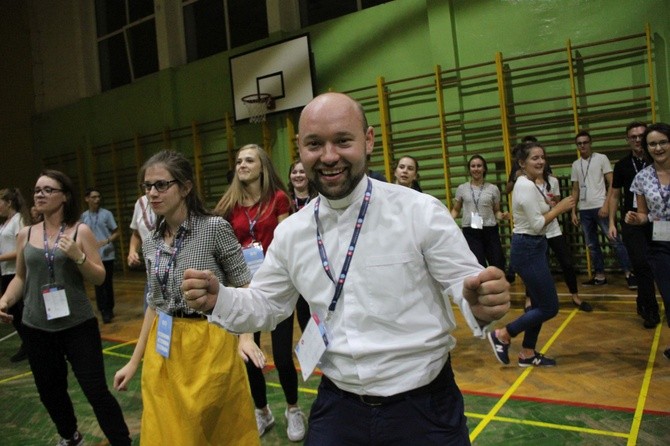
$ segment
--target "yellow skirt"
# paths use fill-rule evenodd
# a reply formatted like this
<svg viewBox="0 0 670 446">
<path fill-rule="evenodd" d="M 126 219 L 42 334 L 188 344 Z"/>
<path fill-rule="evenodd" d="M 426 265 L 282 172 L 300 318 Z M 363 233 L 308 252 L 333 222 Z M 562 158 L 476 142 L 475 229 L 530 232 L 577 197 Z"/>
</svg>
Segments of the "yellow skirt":
<svg viewBox="0 0 670 446">
<path fill-rule="evenodd" d="M 157 317 L 150 332 L 144 356 L 142 375 L 142 392 L 143 412 L 141 424 L 141 445 L 184 445 L 226 445 L 243 446 L 260 444 L 245 366 L 237 351 L 237 338 L 226 331 L 201 319 L 174 318 L 169 359 L 164 358 L 156 352 Z"/>
</svg>

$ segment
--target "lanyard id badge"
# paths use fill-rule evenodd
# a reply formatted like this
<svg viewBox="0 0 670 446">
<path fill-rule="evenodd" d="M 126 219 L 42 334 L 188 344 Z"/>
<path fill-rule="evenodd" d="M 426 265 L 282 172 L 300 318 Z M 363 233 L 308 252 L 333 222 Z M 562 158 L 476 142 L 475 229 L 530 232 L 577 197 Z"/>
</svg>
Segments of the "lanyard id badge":
<svg viewBox="0 0 670 446">
<path fill-rule="evenodd" d="M 166 313 L 159 311 L 158 314 L 158 319 L 156 343 L 156 352 L 167 359 L 169 355 L 171 343 L 171 337 L 173 322 L 173 317 Z"/>
<path fill-rule="evenodd" d="M 580 201 L 586 201 L 587 193 L 587 188 L 585 184 L 581 185 L 580 186 Z"/>
<path fill-rule="evenodd" d="M 670 221 L 653 221 L 652 240 L 655 241 L 663 241 L 667 242 L 670 241 Z"/>
<path fill-rule="evenodd" d="M 470 227 L 474 229 L 483 229 L 483 218 L 476 212 L 471 212 L 471 222 Z"/>
<path fill-rule="evenodd" d="M 46 310 L 47 320 L 51 320 L 63 317 L 69 316 L 70 312 L 64 287 L 54 284 L 45 284 L 41 289 L 44 300 Z"/>
<path fill-rule="evenodd" d="M 264 259 L 264 255 L 262 246 L 260 242 L 255 242 L 250 245 L 244 248 L 243 248 L 242 252 L 246 263 L 250 271 L 252 278 L 255 273 L 260 267 Z"/>
<path fill-rule="evenodd" d="M 295 353 L 300 365 L 303 379 L 305 382 L 310 377 L 330 344 L 330 336 L 324 321 L 321 320 L 316 313 L 313 313 L 302 335 L 295 348 Z"/>
</svg>

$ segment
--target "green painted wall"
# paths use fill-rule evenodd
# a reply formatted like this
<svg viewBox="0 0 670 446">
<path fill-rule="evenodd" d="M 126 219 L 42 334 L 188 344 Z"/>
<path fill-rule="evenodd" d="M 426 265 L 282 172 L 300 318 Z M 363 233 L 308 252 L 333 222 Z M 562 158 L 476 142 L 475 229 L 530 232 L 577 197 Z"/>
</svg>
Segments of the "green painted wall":
<svg viewBox="0 0 670 446">
<path fill-rule="evenodd" d="M 397 0 L 309 28 L 316 69 L 316 88 L 319 93 L 329 89 L 346 90 L 374 84 L 379 75 L 391 80 L 433 72 L 435 63 L 445 68 L 493 60 L 495 53 L 500 50 L 505 57 L 564 47 L 568 39 L 578 44 L 643 32 L 645 23 L 649 23 L 654 34 L 658 107 L 658 120 L 669 120 L 668 51 L 667 41 L 670 37 L 666 0 L 505 0 L 462 1 L 420 0 Z M 132 84 L 76 103 L 34 118 L 32 134 L 36 151 L 41 154 L 53 154 L 130 138 L 136 133 L 144 134 L 158 132 L 167 127 L 173 128 L 190 126 L 191 122 L 216 120 L 232 109 L 228 73 L 228 53 L 223 53 L 188 65 L 163 71 Z M 288 165 L 285 115 L 275 115 L 268 120 L 275 137 L 273 153 L 282 176 Z M 237 145 L 263 139 L 258 125 L 239 124 L 234 131 Z M 606 87 L 608 80 L 605 73 L 599 81 Z M 273 41 L 287 36 L 273 36 Z"/>
</svg>

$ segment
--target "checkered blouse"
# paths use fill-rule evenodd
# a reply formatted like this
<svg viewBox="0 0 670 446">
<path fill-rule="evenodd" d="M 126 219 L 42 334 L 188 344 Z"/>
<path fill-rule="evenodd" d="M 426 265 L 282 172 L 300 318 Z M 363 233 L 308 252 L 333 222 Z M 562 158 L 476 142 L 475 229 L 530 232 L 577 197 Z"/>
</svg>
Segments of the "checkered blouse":
<svg viewBox="0 0 670 446">
<path fill-rule="evenodd" d="M 174 252 L 175 246 L 165 246 L 162 235 L 165 228 L 165 221 L 143 242 L 143 249 L 149 286 L 147 302 L 150 307 L 172 314 L 180 310 L 186 313 L 196 313 L 187 306 L 180 288 L 185 270 L 189 268 L 212 271 L 221 283 L 230 286 L 242 286 L 250 282 L 251 276 L 243 257 L 240 246 L 229 223 L 221 217 L 188 215 L 190 216 L 179 226 L 184 235 L 174 263 L 170 268 L 165 285 L 165 293 L 161 290 L 160 281 L 164 276 Z M 158 275 L 155 267 L 158 262 Z"/>
</svg>

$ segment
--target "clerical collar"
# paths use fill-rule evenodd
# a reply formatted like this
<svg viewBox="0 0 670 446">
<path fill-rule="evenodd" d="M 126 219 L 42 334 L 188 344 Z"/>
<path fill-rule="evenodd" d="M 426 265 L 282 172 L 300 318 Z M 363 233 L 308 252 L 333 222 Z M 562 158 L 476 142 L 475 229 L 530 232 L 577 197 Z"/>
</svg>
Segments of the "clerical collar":
<svg viewBox="0 0 670 446">
<path fill-rule="evenodd" d="M 340 199 L 334 199 L 336 200 L 329 199 L 321 195 L 322 203 L 333 209 L 342 209 L 346 208 L 352 204 L 360 204 L 362 200 L 366 190 L 367 186 L 367 175 L 364 175 L 352 192 L 348 195 Z"/>
</svg>

